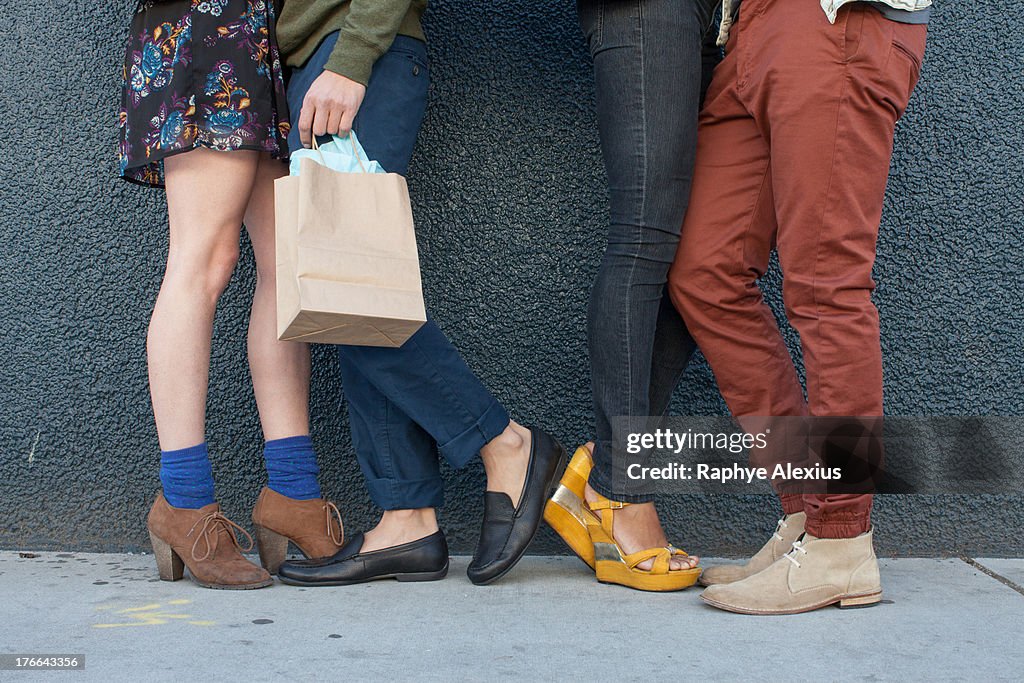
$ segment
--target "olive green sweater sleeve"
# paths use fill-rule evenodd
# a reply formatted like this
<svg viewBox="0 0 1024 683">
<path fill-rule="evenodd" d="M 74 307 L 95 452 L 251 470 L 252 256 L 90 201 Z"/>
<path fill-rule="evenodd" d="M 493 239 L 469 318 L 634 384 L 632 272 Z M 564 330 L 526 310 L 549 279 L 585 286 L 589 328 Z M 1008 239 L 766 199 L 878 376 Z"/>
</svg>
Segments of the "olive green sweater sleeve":
<svg viewBox="0 0 1024 683">
<path fill-rule="evenodd" d="M 368 82 L 372 68 L 377 59 L 389 49 L 412 4 L 410 0 L 351 0 L 349 11 L 342 24 L 338 41 L 326 65 L 327 69 L 347 77 L 364 85 Z"/>
<path fill-rule="evenodd" d="M 292 67 L 302 67 L 327 36 L 336 31 L 341 34 L 326 64 L 326 69 L 366 85 L 374 64 L 390 47 L 397 34 L 424 40 L 420 19 L 427 5 L 426 0 L 287 0 L 283 6 L 277 26 L 278 41 L 286 62 Z"/>
</svg>

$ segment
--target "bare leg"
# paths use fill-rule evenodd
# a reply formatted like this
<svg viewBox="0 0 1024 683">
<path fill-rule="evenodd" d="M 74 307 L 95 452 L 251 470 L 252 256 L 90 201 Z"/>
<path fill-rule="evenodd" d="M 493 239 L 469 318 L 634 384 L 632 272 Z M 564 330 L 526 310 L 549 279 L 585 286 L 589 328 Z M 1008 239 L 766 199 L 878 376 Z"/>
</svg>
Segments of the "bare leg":
<svg viewBox="0 0 1024 683">
<path fill-rule="evenodd" d="M 270 440 L 309 434 L 308 414 L 310 374 L 310 345 L 303 343 L 278 341 L 276 325 L 276 270 L 274 196 L 273 181 L 287 173 L 288 166 L 262 153 L 245 214 L 245 223 L 255 255 L 257 278 L 248 332 L 248 356 L 254 391 L 265 439 Z"/>
<path fill-rule="evenodd" d="M 385 511 L 376 527 L 364 533 L 364 542 L 360 552 L 370 552 L 411 542 L 430 535 L 439 530 L 435 508 L 392 510 Z"/>
<path fill-rule="evenodd" d="M 499 435 L 486 444 L 480 452 L 487 477 L 487 491 L 505 492 L 511 499 L 515 507 L 519 504 L 526 478 L 532 442 L 531 432 L 525 427 L 511 420 L 508 427 Z"/>
<path fill-rule="evenodd" d="M 629 554 L 650 548 L 667 546 L 669 542 L 663 530 L 655 507 L 653 503 L 644 503 L 631 505 L 614 511 L 614 522 L 613 529 L 615 539 L 625 553 Z M 670 561 L 670 570 L 688 569 L 698 566 L 700 558 L 696 556 L 673 556 Z M 588 502 L 596 501 L 598 494 L 587 484 L 585 491 L 585 497 Z M 652 569 L 653 559 L 638 564 L 639 569 Z"/>
<path fill-rule="evenodd" d="M 490 441 L 480 450 L 487 477 L 487 490 L 507 493 L 517 507 L 521 498 L 527 472 L 532 438 L 529 430 L 513 421 L 501 434 Z M 408 510 L 386 510 L 377 526 L 366 533 L 362 550 L 366 552 L 391 547 L 423 538 L 438 530 L 435 508 L 424 508 Z"/>
<path fill-rule="evenodd" d="M 219 152 L 201 148 L 165 159 L 166 188 L 170 228 L 169 251 L 165 274 L 150 322 L 147 343 L 150 387 L 160 446 L 162 450 L 174 450 L 197 445 L 205 440 L 205 419 L 212 327 L 217 301 L 232 276 L 238 257 L 241 224 L 257 167 L 258 153 L 245 151 Z"/>
</svg>

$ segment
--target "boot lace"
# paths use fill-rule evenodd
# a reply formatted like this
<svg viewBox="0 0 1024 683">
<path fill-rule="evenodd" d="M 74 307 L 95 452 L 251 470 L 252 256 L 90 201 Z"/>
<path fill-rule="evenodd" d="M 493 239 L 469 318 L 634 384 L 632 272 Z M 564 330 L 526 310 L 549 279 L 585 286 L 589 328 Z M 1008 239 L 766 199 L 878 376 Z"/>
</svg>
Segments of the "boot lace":
<svg viewBox="0 0 1024 683">
<path fill-rule="evenodd" d="M 784 556 L 798 568 L 802 566 L 796 558 L 798 552 L 801 554 L 806 555 L 808 551 L 804 546 L 801 540 L 793 541 L 792 548 Z"/>
<path fill-rule="evenodd" d="M 339 547 L 343 545 L 344 531 L 343 522 L 339 511 L 337 507 L 333 502 L 327 501 L 324 506 L 327 530 L 327 535 L 335 545 Z M 337 534 L 335 531 L 335 527 L 332 523 L 333 519 L 337 521 Z"/>
<path fill-rule="evenodd" d="M 784 529 L 789 527 L 786 521 L 786 516 L 778 520 L 776 529 L 773 535 L 775 539 L 781 542 L 785 540 L 784 539 L 780 532 Z"/>
<path fill-rule="evenodd" d="M 254 546 L 254 542 L 250 534 L 243 528 L 229 519 L 219 511 L 207 515 L 199 519 L 185 536 L 190 537 L 198 529 L 191 551 L 192 556 L 195 561 L 202 561 L 211 557 L 216 550 L 220 531 L 225 531 L 234 546 L 242 552 L 249 552 Z M 196 552 L 201 541 L 205 543 L 205 552 L 201 556 Z M 238 532 L 247 540 L 247 547 L 242 547 L 238 539 Z"/>
</svg>

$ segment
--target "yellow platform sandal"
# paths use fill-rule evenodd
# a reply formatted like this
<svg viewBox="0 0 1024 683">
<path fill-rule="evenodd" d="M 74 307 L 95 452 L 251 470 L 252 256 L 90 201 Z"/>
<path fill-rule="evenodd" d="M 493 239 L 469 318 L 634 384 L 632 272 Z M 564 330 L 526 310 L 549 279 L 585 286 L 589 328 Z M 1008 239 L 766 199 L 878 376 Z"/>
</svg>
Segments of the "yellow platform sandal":
<svg viewBox="0 0 1024 683">
<path fill-rule="evenodd" d="M 567 467 L 553 496 L 546 504 L 544 515 L 545 520 L 579 558 L 585 562 L 590 568 L 594 569 L 594 545 L 588 530 L 588 518 L 596 523 L 600 521 L 589 509 L 584 501 L 584 492 L 593 465 L 592 452 L 588 445 L 582 445 L 576 451 Z"/>
<path fill-rule="evenodd" d="M 687 588 L 695 584 L 703 570 L 699 567 L 687 569 L 670 570 L 670 559 L 675 556 L 688 556 L 687 552 L 671 546 L 652 548 L 625 555 L 614 539 L 613 530 L 613 510 L 620 509 L 631 504 L 613 501 L 601 496 L 595 501 L 586 506 L 600 515 L 600 519 L 592 513 L 588 519 L 588 530 L 593 543 L 596 575 L 599 582 L 617 584 L 643 591 L 675 591 Z M 650 570 L 638 569 L 638 565 L 649 559 L 655 560 Z"/>
</svg>

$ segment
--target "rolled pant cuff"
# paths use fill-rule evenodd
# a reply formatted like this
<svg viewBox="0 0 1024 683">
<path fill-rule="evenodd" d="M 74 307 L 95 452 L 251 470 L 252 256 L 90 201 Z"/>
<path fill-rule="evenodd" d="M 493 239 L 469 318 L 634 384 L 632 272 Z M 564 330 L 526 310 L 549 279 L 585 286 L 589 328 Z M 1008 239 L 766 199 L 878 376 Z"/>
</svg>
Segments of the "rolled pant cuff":
<svg viewBox="0 0 1024 683">
<path fill-rule="evenodd" d="M 444 502 L 443 482 L 438 478 L 434 478 L 419 480 L 401 480 L 385 478 L 371 480 L 367 478 L 366 483 L 371 499 L 376 505 L 384 510 L 438 508 L 443 506 Z"/>
<path fill-rule="evenodd" d="M 863 518 L 834 520 L 825 520 L 808 518 L 805 527 L 806 531 L 811 535 L 820 538 L 840 539 L 856 537 L 868 531 L 870 527 L 870 521 L 868 517 Z"/>
<path fill-rule="evenodd" d="M 603 470 L 595 466 L 590 475 L 588 483 L 596 492 L 612 501 L 635 504 L 639 504 L 648 503 L 653 501 L 653 497 L 645 495 L 633 495 L 616 493 L 614 488 L 609 484 L 609 477 Z"/>
<path fill-rule="evenodd" d="M 459 469 L 465 466 L 480 453 L 481 448 L 503 432 L 509 425 L 511 421 L 507 412 L 499 402 L 493 401 L 478 420 L 469 428 L 450 440 L 443 444 L 438 444 L 438 449 L 441 454 L 453 468 Z"/>
<path fill-rule="evenodd" d="M 786 515 L 798 513 L 804 511 L 803 497 L 799 494 L 782 494 L 779 496 L 783 511 Z"/>
</svg>

